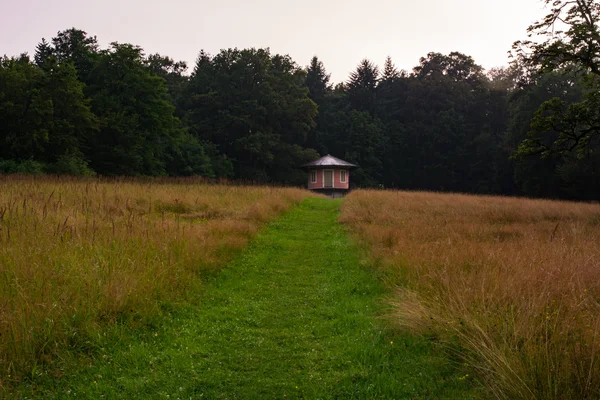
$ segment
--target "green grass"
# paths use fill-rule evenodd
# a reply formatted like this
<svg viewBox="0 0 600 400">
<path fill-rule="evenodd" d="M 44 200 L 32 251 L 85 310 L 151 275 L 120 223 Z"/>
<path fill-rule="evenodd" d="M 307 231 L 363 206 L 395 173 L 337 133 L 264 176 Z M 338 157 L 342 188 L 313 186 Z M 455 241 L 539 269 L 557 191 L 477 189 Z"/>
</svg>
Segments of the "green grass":
<svg viewBox="0 0 600 400">
<path fill-rule="evenodd" d="M 337 222 L 339 201 L 311 198 L 266 228 L 241 254 L 236 261 L 216 275 L 206 277 L 202 292 L 194 306 L 169 305 L 153 325 L 131 329 L 125 324 L 118 325 L 104 337 L 99 338 L 94 356 L 65 362 L 62 378 L 45 373 L 35 374 L 28 383 L 20 388 L 19 397 L 62 398 L 104 398 L 143 399 L 150 398 L 263 399 L 286 398 L 329 399 L 456 399 L 473 398 L 473 385 L 434 343 L 424 338 L 405 335 L 386 329 L 384 319 L 378 318 L 383 312 L 387 290 L 366 265 L 361 266 L 360 252 L 352 245 L 343 229 Z"/>
</svg>

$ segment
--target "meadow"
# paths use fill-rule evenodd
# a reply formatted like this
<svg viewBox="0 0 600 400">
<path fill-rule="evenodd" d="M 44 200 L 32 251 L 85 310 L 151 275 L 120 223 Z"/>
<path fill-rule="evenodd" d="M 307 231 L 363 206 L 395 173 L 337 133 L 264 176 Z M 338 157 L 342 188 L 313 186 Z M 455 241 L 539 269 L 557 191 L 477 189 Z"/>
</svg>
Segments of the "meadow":
<svg viewBox="0 0 600 400">
<path fill-rule="evenodd" d="M 505 399 L 580 399 L 597 398 L 600 391 L 600 366 L 598 360 L 600 348 L 600 205 L 554 201 L 417 192 L 361 191 L 352 192 L 343 202 L 341 221 L 349 227 L 357 241 L 364 244 L 388 283 L 398 288 L 389 299 L 391 321 L 398 327 L 439 340 L 452 352 L 456 352 L 472 371 L 466 379 L 480 379 L 495 397 Z"/>
<path fill-rule="evenodd" d="M 98 351 L 58 370 L 64 375 L 43 374 L 25 382 L 13 391 L 13 399 L 61 400 L 67 398 L 90 399 L 248 399 L 479 399 L 478 391 L 470 381 L 463 379 L 465 372 L 447 360 L 446 354 L 428 339 L 389 328 L 386 321 L 378 317 L 386 306 L 381 300 L 388 290 L 371 268 L 362 263 L 362 255 L 338 221 L 340 200 L 312 197 L 267 226 L 220 273 L 204 278 L 198 303 L 171 307 L 155 323 L 131 329 L 115 323 L 103 336 Z"/>
<path fill-rule="evenodd" d="M 209 349 L 226 347 L 230 337 L 201 337 L 217 329 L 210 320 L 228 314 L 221 322 L 227 326 L 250 318 L 246 308 L 268 302 L 265 313 L 242 331 L 263 333 L 264 323 L 273 324 L 269 338 L 276 341 L 285 332 L 294 332 L 285 341 L 292 345 L 265 353 L 257 348 L 244 348 L 247 338 L 240 338 L 242 346 L 212 351 L 217 359 L 266 358 L 259 366 L 280 365 L 269 360 L 313 344 L 316 326 L 339 329 L 338 335 L 379 337 L 368 345 L 354 338 L 356 354 L 342 356 L 345 341 L 331 340 L 317 360 L 351 358 L 361 377 L 340 383 L 339 377 L 357 373 L 340 367 L 336 376 L 328 363 L 318 363 L 324 390 L 356 390 L 356 398 L 377 379 L 379 390 L 418 398 L 450 391 L 476 396 L 480 387 L 499 399 L 596 399 L 600 390 L 600 279 L 600 204 L 450 194 L 357 190 L 341 201 L 340 221 L 369 258 L 359 261 L 347 247 L 329 255 L 346 255 L 331 262 L 315 252 L 309 262 L 306 249 L 282 252 L 283 245 L 292 247 L 307 246 L 331 249 L 345 240 L 335 221 L 340 202 L 306 203 L 271 227 L 272 232 L 246 253 L 241 252 L 266 223 L 274 220 L 312 195 L 305 190 L 250 186 L 217 185 L 194 179 L 118 179 L 5 176 L 0 178 L 0 390 L 21 387 L 27 392 L 60 397 L 64 382 L 83 391 L 94 376 L 116 376 L 94 389 L 99 393 L 118 393 L 117 375 L 134 368 L 142 354 L 152 360 L 178 340 L 201 354 Z M 364 309 L 380 309 L 371 303 L 384 296 L 389 307 L 382 312 L 396 333 L 380 329 L 365 310 L 363 330 L 341 329 L 337 322 L 346 321 L 348 286 L 364 294 Z M 313 330 L 303 336 L 294 316 L 306 317 L 305 302 L 314 296 L 320 307 L 337 303 L 340 318 L 322 320 L 325 311 L 314 306 L 315 319 L 300 325 Z M 78 376 L 62 376 L 63 366 L 86 366 L 90 356 L 95 364 Z M 136 351 L 146 344 L 148 332 L 160 329 L 162 346 Z M 300 378 L 288 371 L 288 378 L 273 377 L 273 387 L 278 390 Z M 176 390 L 171 370 L 165 370 L 159 387 Z M 132 393 L 154 394 L 152 385 L 132 386 Z M 206 376 L 207 381 L 190 389 L 192 394 L 216 384 Z M 239 311 L 234 307 L 236 296 L 226 286 L 249 288 L 239 292 Z M 450 353 L 440 359 L 434 355 L 439 342 Z M 166 335 L 193 324 L 193 333 Z M 369 290 L 379 276 L 387 289 Z M 339 298 L 319 298 L 339 286 Z M 173 310 L 191 310 L 189 318 L 177 317 Z M 451 358 L 460 363 L 438 375 Z M 282 265 L 298 267 L 298 272 L 283 274 Z M 181 366 L 184 375 L 191 354 L 185 353 Z M 395 341 L 405 343 L 395 353 L 388 352 Z M 129 339 L 112 343 L 105 333 Z M 345 276 L 324 280 L 323 271 Z M 262 283 L 268 264 L 274 275 Z M 301 350 L 291 358 L 299 360 L 306 356 Z M 113 327 L 123 327 L 123 333 L 116 335 Z M 119 359 L 123 368 L 112 367 Z M 251 305 L 245 299 L 257 297 Z M 370 370 L 375 365 L 385 371 Z M 271 316 L 276 311 L 286 316 Z"/>
<path fill-rule="evenodd" d="M 92 351 L 97 338 L 107 326 L 117 322 L 131 326 L 145 324 L 161 314 L 162 307 L 179 302 L 192 304 L 202 291 L 202 276 L 215 273 L 237 254 L 265 223 L 275 218 L 311 194 L 303 190 L 265 187 L 217 185 L 191 179 L 121 179 L 114 180 L 48 177 L 0 176 L 0 390 L 36 374 L 73 354 Z"/>
</svg>

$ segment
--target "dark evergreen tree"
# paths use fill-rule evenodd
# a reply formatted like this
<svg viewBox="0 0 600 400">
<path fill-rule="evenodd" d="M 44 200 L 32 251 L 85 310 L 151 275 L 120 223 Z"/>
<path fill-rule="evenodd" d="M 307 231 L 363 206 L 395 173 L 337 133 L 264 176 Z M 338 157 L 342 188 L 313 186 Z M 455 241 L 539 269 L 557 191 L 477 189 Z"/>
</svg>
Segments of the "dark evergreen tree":
<svg viewBox="0 0 600 400">
<path fill-rule="evenodd" d="M 344 159 L 361 167 L 353 171 L 352 184 L 362 187 L 377 187 L 381 185 L 382 181 L 382 161 L 381 156 L 385 141 L 382 132 L 382 126 L 379 120 L 372 117 L 369 113 L 353 110 L 347 116 L 342 128 L 346 133 L 345 142 L 346 150 L 344 154 Z"/>
<path fill-rule="evenodd" d="M 331 89 L 330 80 L 330 75 L 326 71 L 322 61 L 318 60 L 317 56 L 314 56 L 311 60 L 311 62 L 307 69 L 307 71 L 305 83 L 309 90 L 309 97 L 318 104 L 321 104 L 327 94 Z"/>
<path fill-rule="evenodd" d="M 317 104 L 318 110 L 318 114 L 315 119 L 316 125 L 309 133 L 307 138 L 306 147 L 313 148 L 322 153 L 327 153 L 326 148 L 322 142 L 322 138 L 327 136 L 327 132 L 329 109 L 330 105 L 329 96 L 332 92 L 332 88 L 330 82 L 330 76 L 327 72 L 322 62 L 315 56 L 311 59 L 311 63 L 307 68 L 307 72 L 305 84 L 309 90 L 309 97 Z"/>
<path fill-rule="evenodd" d="M 378 67 L 373 64 L 368 60 L 364 59 L 359 64 L 355 71 L 352 72 L 346 85 L 350 106 L 354 109 L 360 111 L 365 111 L 374 114 L 376 106 L 376 97 L 377 85 L 379 77 L 379 72 Z"/>
<path fill-rule="evenodd" d="M 391 57 L 389 55 L 384 62 L 384 68 L 380 83 L 386 82 L 393 83 L 399 79 L 400 79 L 401 75 L 396 68 L 392 61 Z"/>
<path fill-rule="evenodd" d="M 48 58 L 53 55 L 53 50 L 49 43 L 42 37 L 42 41 L 36 46 L 36 50 L 34 58 L 36 65 L 41 68 L 45 68 Z"/>
<path fill-rule="evenodd" d="M 385 59 L 383 74 L 377 86 L 377 115 L 384 121 L 396 120 L 400 118 L 399 113 L 402 109 L 404 100 L 403 95 L 406 91 L 407 78 L 405 74 L 398 71 L 389 56 Z"/>
</svg>

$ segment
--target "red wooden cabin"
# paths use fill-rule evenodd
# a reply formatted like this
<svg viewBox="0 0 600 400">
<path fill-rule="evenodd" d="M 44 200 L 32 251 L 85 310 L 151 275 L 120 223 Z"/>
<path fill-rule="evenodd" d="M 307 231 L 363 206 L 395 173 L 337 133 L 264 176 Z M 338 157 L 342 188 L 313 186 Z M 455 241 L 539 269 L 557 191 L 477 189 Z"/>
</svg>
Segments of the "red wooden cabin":
<svg viewBox="0 0 600 400">
<path fill-rule="evenodd" d="M 334 198 L 338 197 L 342 197 L 349 191 L 350 169 L 357 167 L 355 165 L 340 159 L 332 156 L 329 154 L 302 166 L 302 168 L 308 171 L 308 189 L 327 195 Z"/>
</svg>

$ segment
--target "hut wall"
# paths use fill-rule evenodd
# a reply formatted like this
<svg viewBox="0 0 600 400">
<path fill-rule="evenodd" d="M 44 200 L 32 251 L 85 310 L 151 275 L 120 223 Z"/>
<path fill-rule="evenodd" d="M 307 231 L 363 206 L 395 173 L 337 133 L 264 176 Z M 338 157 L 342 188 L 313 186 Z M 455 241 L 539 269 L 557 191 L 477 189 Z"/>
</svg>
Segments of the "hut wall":
<svg viewBox="0 0 600 400">
<path fill-rule="evenodd" d="M 308 172 L 308 189 L 324 189 L 323 185 L 324 179 L 324 170 L 333 170 L 333 183 L 335 189 L 348 189 L 349 187 L 350 171 L 346 169 L 341 169 L 335 168 L 325 167 L 312 170 Z M 345 183 L 341 183 L 341 172 L 342 170 L 346 171 L 346 178 Z M 311 183 L 311 177 L 312 171 L 316 171 L 316 183 Z"/>
<path fill-rule="evenodd" d="M 335 188 L 346 189 L 350 188 L 349 187 L 349 179 L 350 171 L 345 169 L 338 169 L 334 171 L 334 184 Z M 346 171 L 346 178 L 344 183 L 341 182 L 341 171 Z"/>
<path fill-rule="evenodd" d="M 311 189 L 319 189 L 323 188 L 323 174 L 322 170 L 316 169 L 308 171 L 308 188 Z M 312 171 L 316 171 L 316 183 L 311 183 L 311 179 Z"/>
</svg>

